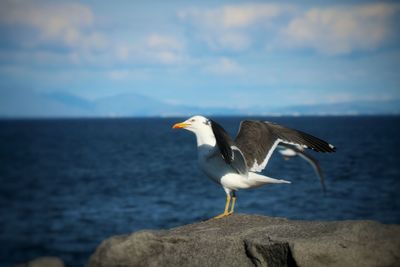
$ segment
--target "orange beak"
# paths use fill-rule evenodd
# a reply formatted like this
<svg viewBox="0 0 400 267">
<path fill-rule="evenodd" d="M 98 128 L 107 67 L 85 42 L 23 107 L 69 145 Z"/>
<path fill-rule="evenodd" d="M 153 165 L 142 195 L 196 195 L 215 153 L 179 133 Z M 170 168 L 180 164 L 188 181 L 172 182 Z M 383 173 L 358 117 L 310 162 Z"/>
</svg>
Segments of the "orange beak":
<svg viewBox="0 0 400 267">
<path fill-rule="evenodd" d="M 175 129 L 185 128 L 186 127 L 191 125 L 188 123 L 181 122 L 183 123 L 178 123 L 173 125 L 172 128 Z"/>
</svg>

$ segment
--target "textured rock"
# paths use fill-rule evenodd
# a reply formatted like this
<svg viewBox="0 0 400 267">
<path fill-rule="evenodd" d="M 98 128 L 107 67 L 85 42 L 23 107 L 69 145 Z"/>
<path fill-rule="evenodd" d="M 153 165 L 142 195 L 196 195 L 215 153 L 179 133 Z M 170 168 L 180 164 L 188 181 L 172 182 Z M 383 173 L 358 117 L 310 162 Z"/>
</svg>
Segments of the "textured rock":
<svg viewBox="0 0 400 267">
<path fill-rule="evenodd" d="M 116 236 L 103 241 L 89 260 L 88 267 L 137 266 L 286 266 L 399 266 L 400 258 L 400 225 L 386 225 L 371 221 L 344 221 L 332 222 L 294 221 L 278 218 L 250 215 L 234 215 L 226 218 L 197 223 L 162 231 L 142 231 L 127 235 Z"/>
<path fill-rule="evenodd" d="M 18 265 L 15 267 L 63 267 L 65 266 L 62 260 L 56 257 L 41 257 L 30 261 L 29 262 L 24 264 Z"/>
</svg>

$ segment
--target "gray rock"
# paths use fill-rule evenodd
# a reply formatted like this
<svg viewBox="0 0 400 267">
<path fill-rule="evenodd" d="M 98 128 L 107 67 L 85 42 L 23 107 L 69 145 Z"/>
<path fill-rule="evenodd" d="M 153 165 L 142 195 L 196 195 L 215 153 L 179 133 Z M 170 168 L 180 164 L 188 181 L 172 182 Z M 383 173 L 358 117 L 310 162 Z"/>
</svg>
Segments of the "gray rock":
<svg viewBox="0 0 400 267">
<path fill-rule="evenodd" d="M 34 259 L 24 264 L 18 265 L 15 267 L 63 267 L 65 266 L 63 261 L 59 258 L 55 257 L 41 257 Z"/>
<path fill-rule="evenodd" d="M 372 221 L 345 221 L 329 222 L 307 221 L 293 221 L 281 218 L 275 218 L 252 215 L 234 215 L 223 219 L 207 221 L 161 231 L 142 231 L 131 234 L 112 237 L 102 242 L 91 257 L 88 263 L 88 267 L 139 266 L 288 266 L 399 266 L 400 260 L 400 225 L 386 225 Z"/>
</svg>

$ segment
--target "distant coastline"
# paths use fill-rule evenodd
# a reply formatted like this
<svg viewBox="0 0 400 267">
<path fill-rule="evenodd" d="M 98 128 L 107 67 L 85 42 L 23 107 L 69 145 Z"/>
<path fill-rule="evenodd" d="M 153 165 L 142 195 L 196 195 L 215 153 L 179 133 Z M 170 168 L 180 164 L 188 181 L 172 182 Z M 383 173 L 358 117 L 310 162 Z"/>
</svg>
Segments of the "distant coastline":
<svg viewBox="0 0 400 267">
<path fill-rule="evenodd" d="M 11 116 L 0 116 L 0 121 L 7 121 L 42 120 L 102 120 L 125 119 L 164 119 L 185 118 L 194 114 L 174 114 L 172 115 L 154 115 L 142 116 L 138 115 L 114 116 L 19 116 L 15 117 Z M 308 118 L 317 117 L 315 118 L 326 117 L 369 117 L 395 117 L 400 116 L 400 112 L 398 113 L 376 114 L 236 114 L 232 115 L 226 114 L 207 114 L 212 117 L 227 118 L 269 118 L 267 117 L 276 118 L 294 118 L 299 117 Z"/>
<path fill-rule="evenodd" d="M 65 93 L 49 94 L 38 93 L 33 91 L 28 91 L 27 95 L 21 98 L 22 92 L 17 91 L 10 94 L 6 97 L 0 99 L 0 118 L 111 118 L 142 117 L 146 118 L 153 117 L 185 117 L 196 114 L 200 114 L 208 116 L 250 116 L 255 117 L 266 116 L 270 117 L 287 116 L 353 116 L 376 115 L 400 115 L 400 99 L 394 99 L 370 101 L 354 101 L 330 103 L 324 103 L 278 106 L 271 106 L 275 101 L 266 101 L 265 106 L 230 107 L 218 106 L 198 106 L 194 103 L 182 104 L 170 103 L 139 94 L 122 94 L 91 100 Z"/>
</svg>

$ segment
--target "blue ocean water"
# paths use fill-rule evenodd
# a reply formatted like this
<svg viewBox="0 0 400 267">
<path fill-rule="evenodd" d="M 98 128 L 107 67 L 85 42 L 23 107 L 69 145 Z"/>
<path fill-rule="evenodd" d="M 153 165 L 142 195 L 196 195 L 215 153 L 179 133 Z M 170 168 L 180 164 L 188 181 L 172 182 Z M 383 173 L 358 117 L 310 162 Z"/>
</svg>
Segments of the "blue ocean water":
<svg viewBox="0 0 400 267">
<path fill-rule="evenodd" d="M 0 232 L 0 266 L 11 266 L 40 256 L 49 255 L 61 257 L 69 266 L 83 266 L 100 241 L 113 235 L 128 233 L 141 229 L 156 229 L 172 227 L 207 219 L 223 211 L 225 200 L 225 194 L 221 187 L 210 180 L 197 168 L 195 138 L 191 133 L 181 130 L 172 130 L 170 125 L 183 119 L 78 119 L 46 120 L 0 120 Z M 328 141 L 338 147 L 335 154 L 310 153 L 319 160 L 326 177 L 327 195 L 322 194 L 319 182 L 312 168 L 299 157 L 285 162 L 278 153 L 274 154 L 264 173 L 271 177 L 291 180 L 292 184 L 275 185 L 239 192 L 236 213 L 252 213 L 308 220 L 372 219 L 387 223 L 400 223 L 400 117 L 388 116 L 384 117 L 277 117 L 265 119 L 305 131 Z M 227 117 L 215 119 L 234 136 L 241 118 Z"/>
</svg>

